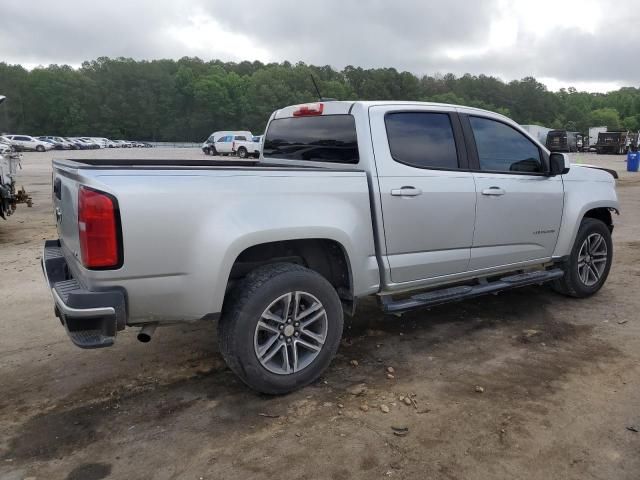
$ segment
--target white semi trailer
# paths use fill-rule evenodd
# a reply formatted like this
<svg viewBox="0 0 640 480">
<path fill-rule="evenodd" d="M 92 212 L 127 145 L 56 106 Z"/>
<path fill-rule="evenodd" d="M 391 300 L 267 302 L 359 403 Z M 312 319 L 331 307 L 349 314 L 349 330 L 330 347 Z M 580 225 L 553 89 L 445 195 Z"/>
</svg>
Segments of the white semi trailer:
<svg viewBox="0 0 640 480">
<path fill-rule="evenodd" d="M 546 144 L 547 136 L 548 132 L 552 129 L 542 126 L 538 125 L 521 125 L 521 127 L 527 131 L 531 135 L 544 145 Z"/>
<path fill-rule="evenodd" d="M 595 147 L 598 142 L 598 137 L 600 133 L 605 133 L 608 131 L 607 126 L 598 126 L 596 127 L 590 127 L 589 130 L 589 147 L 590 151 L 591 149 L 595 150 L 596 148 Z"/>
</svg>

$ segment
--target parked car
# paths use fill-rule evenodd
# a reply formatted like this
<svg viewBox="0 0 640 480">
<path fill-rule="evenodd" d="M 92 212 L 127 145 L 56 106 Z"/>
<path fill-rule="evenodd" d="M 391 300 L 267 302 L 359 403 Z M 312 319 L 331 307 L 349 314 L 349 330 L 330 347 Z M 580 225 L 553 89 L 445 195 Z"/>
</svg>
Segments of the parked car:
<svg viewBox="0 0 640 480">
<path fill-rule="evenodd" d="M 218 131 L 212 133 L 206 141 L 202 144 L 202 148 L 203 152 L 207 155 L 216 155 L 219 153 L 223 153 L 218 150 L 216 143 L 220 141 L 222 138 L 226 138 L 228 136 L 243 136 L 246 140 L 251 138 L 254 136 L 248 131 Z M 223 151 L 227 149 L 223 147 Z"/>
<path fill-rule="evenodd" d="M 5 135 L 6 138 L 10 140 L 12 144 L 17 150 L 22 151 L 33 151 L 42 152 L 54 149 L 54 145 L 48 142 L 26 135 Z"/>
<path fill-rule="evenodd" d="M 49 143 L 53 145 L 55 150 L 64 150 L 66 146 L 66 145 L 63 144 L 54 140 L 48 137 L 41 136 L 36 138 L 38 138 L 38 139 Z"/>
<path fill-rule="evenodd" d="M 99 149 L 100 145 L 95 142 L 93 142 L 82 137 L 73 137 L 73 140 L 77 142 L 81 145 L 82 145 L 81 149 Z"/>
<path fill-rule="evenodd" d="M 613 212 L 619 211 L 613 171 L 585 165 L 570 165 L 567 154 L 552 153 L 515 123 L 502 115 L 474 108 L 415 102 L 333 102 L 285 107 L 271 115 L 265 135 L 260 164 L 182 160 L 153 162 L 136 160 L 56 160 L 53 164 L 53 197 L 59 238 L 45 242 L 42 267 L 59 317 L 74 344 L 88 349 L 113 345 L 117 332 L 127 327 L 140 326 L 139 340 L 149 341 L 157 325 L 217 318 L 220 350 L 229 367 L 252 389 L 271 394 L 282 394 L 310 384 L 324 372 L 340 345 L 344 313 L 353 315 L 361 298 L 375 294 L 384 313 L 395 314 L 524 286 L 548 283 L 561 294 L 581 298 L 595 294 L 605 284 L 612 261 Z"/>
<path fill-rule="evenodd" d="M 68 150 L 73 149 L 77 149 L 77 146 L 73 143 L 67 140 L 66 138 L 58 136 L 42 136 L 44 137 L 39 137 L 39 138 L 53 142 L 62 146 L 63 149 Z"/>
<path fill-rule="evenodd" d="M 72 145 L 74 149 L 81 150 L 85 150 L 90 148 L 88 145 L 72 137 L 62 137 Z"/>
<path fill-rule="evenodd" d="M 0 135 L 0 155 L 11 152 L 15 150 L 12 145 L 11 141 L 3 136 Z"/>
<path fill-rule="evenodd" d="M 81 137 L 84 139 L 95 143 L 99 145 L 100 148 L 107 148 L 108 139 L 99 137 Z"/>
</svg>

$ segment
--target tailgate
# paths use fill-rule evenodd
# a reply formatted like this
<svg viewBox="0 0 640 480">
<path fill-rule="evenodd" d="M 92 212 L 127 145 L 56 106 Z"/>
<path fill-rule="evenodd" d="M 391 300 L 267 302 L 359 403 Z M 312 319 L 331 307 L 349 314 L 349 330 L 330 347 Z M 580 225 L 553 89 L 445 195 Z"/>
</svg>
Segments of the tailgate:
<svg viewBox="0 0 640 480">
<path fill-rule="evenodd" d="M 53 170 L 53 199 L 52 197 L 57 231 L 63 252 L 68 262 L 80 264 L 80 246 L 78 226 L 78 191 L 81 183 L 78 176 L 78 170 L 66 168 L 58 165 L 54 161 Z"/>
</svg>

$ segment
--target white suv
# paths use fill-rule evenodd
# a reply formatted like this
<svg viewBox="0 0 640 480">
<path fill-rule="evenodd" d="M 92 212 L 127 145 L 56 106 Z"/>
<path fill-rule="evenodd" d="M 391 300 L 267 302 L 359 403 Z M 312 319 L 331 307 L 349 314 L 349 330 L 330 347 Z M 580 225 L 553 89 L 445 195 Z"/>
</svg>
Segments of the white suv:
<svg viewBox="0 0 640 480">
<path fill-rule="evenodd" d="M 35 151 L 42 152 L 54 149 L 54 144 L 29 136 L 25 135 L 5 135 L 5 137 L 9 139 L 16 149 L 26 151 Z"/>
</svg>

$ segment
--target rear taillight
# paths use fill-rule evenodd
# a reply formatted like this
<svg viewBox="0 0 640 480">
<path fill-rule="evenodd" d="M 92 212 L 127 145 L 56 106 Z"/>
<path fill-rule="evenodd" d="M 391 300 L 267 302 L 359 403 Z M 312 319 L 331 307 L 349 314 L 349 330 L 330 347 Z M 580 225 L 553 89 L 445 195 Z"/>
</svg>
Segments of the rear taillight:
<svg viewBox="0 0 640 480">
<path fill-rule="evenodd" d="M 324 106 L 323 103 L 316 103 L 314 104 L 301 105 L 298 109 L 293 112 L 293 117 L 309 116 L 322 115 Z"/>
<path fill-rule="evenodd" d="M 116 199 L 109 194 L 82 186 L 79 190 L 78 199 L 78 222 L 81 256 L 83 265 L 90 269 L 101 269 L 116 268 L 120 266 L 122 262 L 118 205 Z"/>
</svg>

